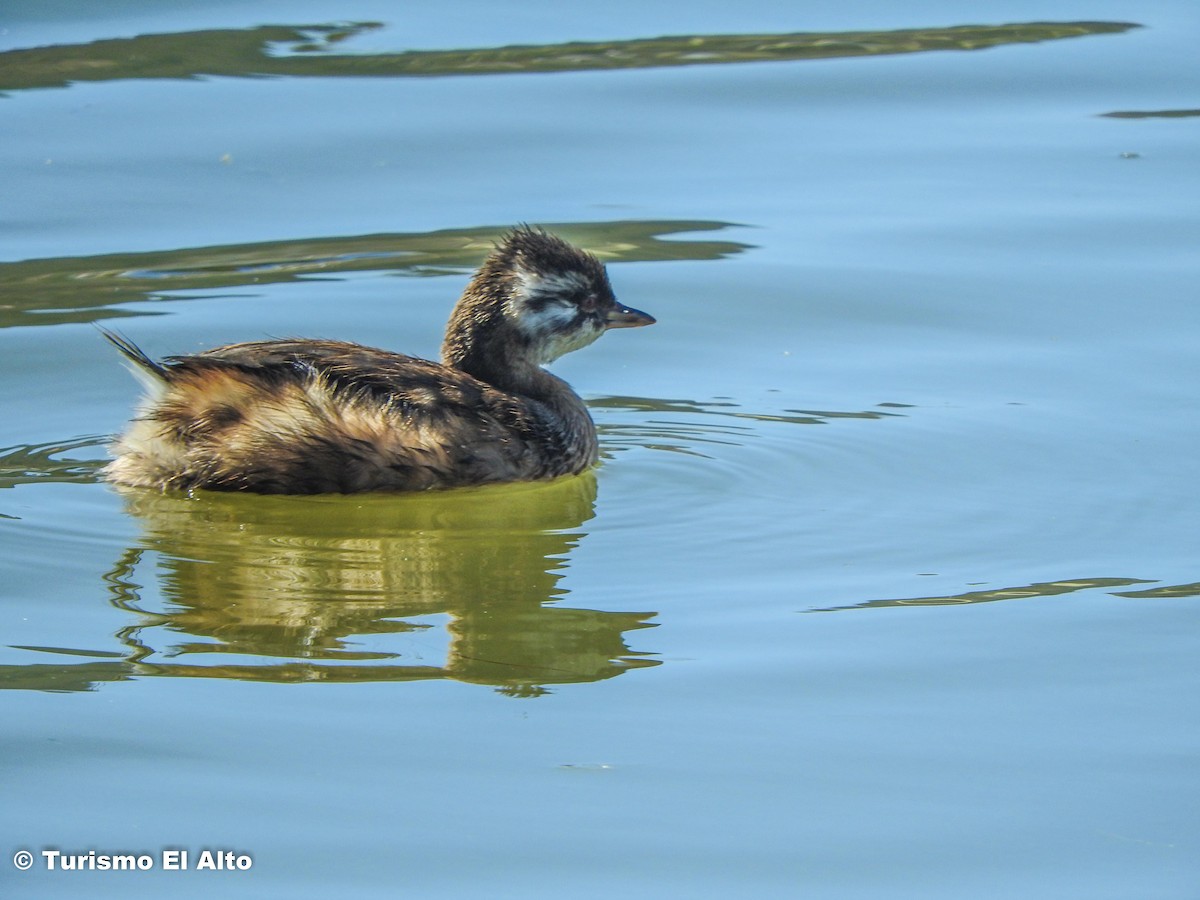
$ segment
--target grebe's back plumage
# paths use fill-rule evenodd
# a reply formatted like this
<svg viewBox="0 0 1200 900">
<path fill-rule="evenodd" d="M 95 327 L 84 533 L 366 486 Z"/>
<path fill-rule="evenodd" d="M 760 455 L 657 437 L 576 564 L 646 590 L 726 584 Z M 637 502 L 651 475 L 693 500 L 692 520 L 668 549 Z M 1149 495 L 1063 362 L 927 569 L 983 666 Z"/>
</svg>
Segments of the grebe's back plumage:
<svg viewBox="0 0 1200 900">
<path fill-rule="evenodd" d="M 164 489 L 200 488 L 268 493 L 312 493 L 426 489 L 509 481 L 540 480 L 580 472 L 597 462 L 596 430 L 584 403 L 565 382 L 541 368 L 558 356 L 591 343 L 609 328 L 652 324 L 654 318 L 616 302 L 603 267 L 593 256 L 541 230 L 523 227 L 510 232 L 477 272 L 455 308 L 446 332 L 441 364 L 342 341 L 282 340 L 236 344 L 156 363 L 130 342 L 105 332 L 151 389 L 138 415 L 117 442 L 106 476 L 117 484 Z"/>
</svg>

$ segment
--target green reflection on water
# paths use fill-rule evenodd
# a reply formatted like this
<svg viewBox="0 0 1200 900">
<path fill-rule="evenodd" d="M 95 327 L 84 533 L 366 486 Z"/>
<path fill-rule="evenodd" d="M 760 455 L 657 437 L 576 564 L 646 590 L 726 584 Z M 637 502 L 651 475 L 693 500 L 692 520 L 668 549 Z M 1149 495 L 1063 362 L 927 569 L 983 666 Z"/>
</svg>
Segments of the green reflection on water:
<svg viewBox="0 0 1200 900">
<path fill-rule="evenodd" d="M 600 421 L 597 425 L 603 457 L 633 446 L 707 458 L 703 448 L 707 445 L 741 446 L 752 440 L 757 432 L 756 426 L 763 423 L 779 423 L 793 425 L 824 425 L 835 419 L 859 419 L 868 420 L 902 417 L 904 413 L 880 410 L 911 408 L 907 403 L 881 403 L 875 410 L 843 411 L 786 409 L 776 412 L 765 412 L 742 409 L 738 404 L 726 399 L 715 399 L 705 402 L 689 400 L 622 396 L 591 398 L 587 404 L 593 409 L 640 413 L 639 421 L 627 423 Z M 658 414 L 682 416 L 683 420 L 657 418 Z"/>
<path fill-rule="evenodd" d="M 122 661 L 9 667 L 0 672 L 0 685 L 51 690 L 85 689 L 94 682 L 154 676 L 203 677 L 276 682 L 410 681 L 444 678 L 489 685 L 515 697 L 543 694 L 549 685 L 597 681 L 658 663 L 627 647 L 624 633 L 652 626 L 653 613 L 571 608 L 555 605 L 566 592 L 557 586 L 593 515 L 597 481 L 591 473 L 547 484 L 517 485 L 420 495 L 293 498 L 198 493 L 190 497 L 122 490 L 128 511 L 142 522 L 142 538 L 118 559 L 106 577 L 113 603 L 135 620 L 117 635 L 128 651 Z M 159 585 L 162 608 L 150 609 L 142 595 L 145 582 Z M 52 648 L 30 648 L 77 655 L 106 655 Z"/>
<path fill-rule="evenodd" d="M 355 33 L 380 27 L 377 23 L 302 26 L 270 25 L 247 29 L 221 29 L 103 40 L 85 44 L 11 50 L 0 54 L 0 90 L 66 86 L 72 82 L 146 78 L 194 78 L 202 76 L 264 76 L 377 77 L 471 75 L 647 68 L 852 57 L 952 50 L 976 50 L 1005 45 L 1123 32 L 1139 26 L 1127 22 L 1052 22 L 848 32 L 680 36 L 614 41 L 353 55 L 329 51 Z"/>
<path fill-rule="evenodd" d="M 79 450 L 99 451 L 107 440 L 99 436 L 86 436 L 70 440 L 0 448 L 0 489 L 11 488 L 21 484 L 38 483 L 92 483 L 99 480 L 101 468 L 107 460 L 97 458 L 85 459 L 61 456 Z M 0 517 L 7 517 L 1 512 Z"/>
<path fill-rule="evenodd" d="M 1115 596 L 1130 598 L 1158 599 L 1167 598 L 1193 597 L 1200 596 L 1200 582 L 1193 582 L 1176 585 L 1169 585 L 1137 591 L 1115 592 Z"/>
<path fill-rule="evenodd" d="M 470 270 L 482 260 L 508 226 L 292 240 L 150 252 L 40 259 L 0 264 L 0 327 L 49 325 L 143 314 L 115 308 L 121 304 L 168 299 L 171 291 L 224 290 L 251 285 L 259 286 L 358 271 L 381 271 L 420 275 Z M 721 230 L 732 226 L 727 222 L 672 220 L 668 221 L 616 221 L 593 223 L 549 223 L 546 227 L 607 261 L 706 260 L 722 258 L 745 250 L 748 244 L 713 240 L 661 240 L 666 235 Z"/>
<path fill-rule="evenodd" d="M 874 600 L 850 605 L 808 610 L 806 612 L 828 612 L 844 610 L 912 606 L 938 606 L 972 604 L 1017 599 L 1040 598 L 1099 588 L 1121 587 L 1138 584 L 1154 583 L 1152 580 L 1132 578 L 1101 578 L 1068 579 L 1017 586 L 967 592 L 955 595 Z M 1118 596 L 1137 596 L 1150 593 L 1141 591 L 1137 594 L 1110 592 Z"/>
<path fill-rule="evenodd" d="M 1138 111 L 1116 111 L 1100 114 L 1104 117 L 1123 119 L 1168 118 L 1188 118 L 1200 116 L 1200 109 L 1170 109 L 1166 110 Z"/>
</svg>

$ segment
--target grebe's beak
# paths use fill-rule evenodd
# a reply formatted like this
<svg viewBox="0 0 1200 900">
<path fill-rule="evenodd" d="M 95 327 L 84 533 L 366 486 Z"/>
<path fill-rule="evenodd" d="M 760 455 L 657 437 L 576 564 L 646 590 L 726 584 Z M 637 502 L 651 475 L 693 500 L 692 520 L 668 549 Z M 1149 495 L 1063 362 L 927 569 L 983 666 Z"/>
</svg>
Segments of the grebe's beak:
<svg viewBox="0 0 1200 900">
<path fill-rule="evenodd" d="M 632 308 L 618 305 L 607 313 L 605 323 L 607 328 L 616 328 L 639 327 L 654 324 L 657 320 L 648 314 Z"/>
</svg>

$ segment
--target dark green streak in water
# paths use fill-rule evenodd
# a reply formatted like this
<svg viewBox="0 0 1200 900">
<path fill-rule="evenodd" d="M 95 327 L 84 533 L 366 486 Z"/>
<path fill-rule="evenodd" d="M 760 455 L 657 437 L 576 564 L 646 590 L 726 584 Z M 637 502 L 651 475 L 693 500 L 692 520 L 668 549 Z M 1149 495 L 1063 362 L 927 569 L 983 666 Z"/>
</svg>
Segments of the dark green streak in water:
<svg viewBox="0 0 1200 900">
<path fill-rule="evenodd" d="M 121 304 L 169 299 L 167 292 L 205 290 L 222 291 L 243 286 L 272 284 L 357 271 L 394 271 L 417 275 L 469 270 L 482 260 L 505 229 L 496 227 L 402 234 L 386 234 L 269 242 L 140 253 L 41 259 L 0 264 L 0 328 L 82 322 L 140 314 L 114 308 Z M 602 223 L 552 224 L 545 227 L 592 251 L 604 261 L 702 260 L 719 259 L 745 250 L 749 245 L 730 241 L 660 240 L 663 235 L 724 229 L 728 223 L 705 221 L 618 221 Z"/>
<path fill-rule="evenodd" d="M 0 91 L 63 86 L 76 82 L 128 79 L 196 78 L 201 76 L 404 77 L 609 70 L 854 57 L 951 50 L 976 50 L 1012 44 L 1125 32 L 1139 25 L 1116 22 L 1037 22 L 1016 24 L 852 32 L 689 36 L 548 45 L 351 55 L 328 52 L 333 45 L 376 24 L 294 26 L 276 25 L 245 29 L 223 29 L 105 40 L 84 44 L 13 50 L 0 54 Z"/>
<path fill-rule="evenodd" d="M 1200 116 L 1200 109 L 1182 109 L 1176 110 L 1134 111 L 1115 111 L 1102 114 L 1102 117 L 1124 119 L 1167 118 L 1186 118 Z"/>
<path fill-rule="evenodd" d="M 0 489 L 12 488 L 20 484 L 35 483 L 93 483 L 99 480 L 99 470 L 107 460 L 101 459 L 62 458 L 61 454 L 77 450 L 99 451 L 106 439 L 98 436 L 89 436 L 68 441 L 0 448 Z M 9 518 L 4 513 L 0 513 L 0 518 Z"/>
<path fill-rule="evenodd" d="M 1200 582 L 1189 583 L 1151 588 L 1139 591 L 1117 592 L 1114 596 L 1139 599 L 1154 599 L 1192 597 L 1200 596 Z"/>
<path fill-rule="evenodd" d="M 829 612 L 842 610 L 915 606 L 939 606 L 972 604 L 1017 599 L 1041 598 L 1091 589 L 1119 587 L 1152 582 L 1144 579 L 1130 578 L 1102 578 L 1073 579 L 1038 583 L 1020 586 L 968 592 L 957 595 L 874 600 L 852 605 L 809 610 L 809 612 Z M 1135 594 L 1110 592 L 1118 596 L 1135 596 Z"/>
</svg>

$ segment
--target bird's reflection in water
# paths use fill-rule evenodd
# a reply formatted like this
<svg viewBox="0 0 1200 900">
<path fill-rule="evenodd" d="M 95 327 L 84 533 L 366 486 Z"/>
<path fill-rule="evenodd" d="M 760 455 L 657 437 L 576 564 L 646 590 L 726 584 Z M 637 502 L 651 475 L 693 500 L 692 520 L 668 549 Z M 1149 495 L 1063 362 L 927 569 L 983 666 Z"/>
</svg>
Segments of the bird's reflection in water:
<svg viewBox="0 0 1200 900">
<path fill-rule="evenodd" d="M 446 678 L 491 685 L 513 695 L 535 695 L 554 684 L 596 681 L 657 662 L 629 649 L 624 632 L 649 626 L 653 613 L 568 608 L 551 603 L 566 593 L 557 584 L 593 513 L 597 482 L 591 473 L 555 482 L 425 494 L 289 497 L 203 493 L 189 498 L 123 490 L 129 511 L 141 520 L 144 534 L 108 575 L 116 603 L 139 617 L 121 636 L 139 673 L 271 681 L 368 681 Z M 141 586 L 156 579 L 162 593 L 161 609 L 147 609 Z"/>
</svg>

